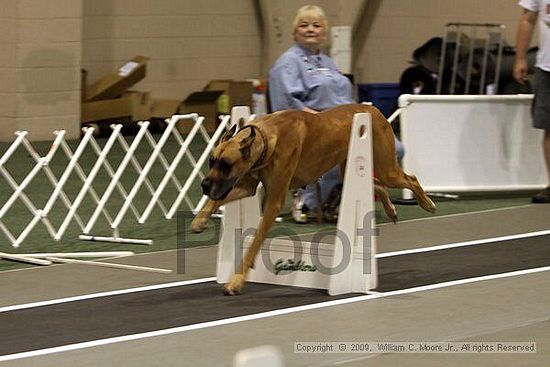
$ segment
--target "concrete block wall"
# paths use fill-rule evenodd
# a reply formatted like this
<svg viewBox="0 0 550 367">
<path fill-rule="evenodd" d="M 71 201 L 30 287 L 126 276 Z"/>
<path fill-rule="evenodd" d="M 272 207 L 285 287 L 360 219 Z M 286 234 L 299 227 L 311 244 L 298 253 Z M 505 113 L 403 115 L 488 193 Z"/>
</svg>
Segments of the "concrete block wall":
<svg viewBox="0 0 550 367">
<path fill-rule="evenodd" d="M 365 32 L 360 45 L 354 49 L 355 80 L 360 83 L 381 82 L 397 82 L 403 70 L 408 67 L 413 51 L 431 37 L 442 35 L 445 22 L 498 22 L 507 25 L 506 40 L 513 45 L 520 11 L 516 0 L 463 0 L 459 1 L 425 0 L 200 0 L 1 0 L 0 45 L 3 51 L 0 56 L 0 141 L 12 140 L 14 130 L 27 129 L 35 140 L 51 139 L 53 129 L 65 128 L 73 138 L 80 135 L 80 68 L 87 69 L 89 84 L 115 70 L 137 54 L 151 57 L 146 79 L 137 85 L 136 90 L 150 91 L 155 98 L 183 99 L 190 93 L 201 88 L 211 79 L 237 79 L 265 77 L 273 61 L 292 43 L 290 24 L 298 7 L 307 3 L 318 4 L 324 8 L 332 25 L 352 25 Z"/>
<path fill-rule="evenodd" d="M 4 31 L 0 31 L 0 42 L 3 48 L 2 63 L 0 67 L 0 90 L 2 103 L 0 107 L 0 140 L 5 141 L 13 140 L 15 130 L 28 130 L 30 140 L 51 140 L 55 129 L 66 129 L 68 138 L 77 138 L 80 134 L 80 81 L 82 6 L 81 0 L 3 0 L 0 4 L 2 8 L 2 27 Z"/>
<path fill-rule="evenodd" d="M 0 15 L 0 46 L 2 50 L 0 54 L 0 139 L 4 141 L 4 136 L 11 135 L 3 131 L 9 126 L 14 125 L 14 121 L 17 114 L 16 93 L 14 93 L 17 87 L 17 80 L 15 72 L 16 68 L 16 62 L 17 22 L 16 15 L 17 13 L 16 0 L 3 0 L 0 4 L 2 8 Z"/>
<path fill-rule="evenodd" d="M 443 36 L 445 24 L 450 22 L 501 23 L 506 26 L 505 39 L 510 45 L 514 46 L 518 22 L 521 11 L 516 0 L 469 0 L 453 1 L 431 0 L 368 0 L 370 7 L 376 12 L 372 15 L 372 23 L 365 41 L 361 46 L 361 52 L 356 57 L 356 66 L 355 70 L 356 80 L 366 83 L 381 82 L 398 82 L 401 74 L 409 65 L 413 51 L 431 38 L 437 36 Z"/>
<path fill-rule="evenodd" d="M 154 98 L 184 99 L 191 92 L 202 89 L 210 79 L 243 79 L 260 77 L 260 57 L 261 51 L 258 20 L 253 1 L 245 0 L 155 0 L 84 0 L 83 66 L 88 72 L 88 79 L 90 83 L 117 68 L 136 55 L 149 56 L 147 75 L 134 89 L 151 92 Z"/>
</svg>

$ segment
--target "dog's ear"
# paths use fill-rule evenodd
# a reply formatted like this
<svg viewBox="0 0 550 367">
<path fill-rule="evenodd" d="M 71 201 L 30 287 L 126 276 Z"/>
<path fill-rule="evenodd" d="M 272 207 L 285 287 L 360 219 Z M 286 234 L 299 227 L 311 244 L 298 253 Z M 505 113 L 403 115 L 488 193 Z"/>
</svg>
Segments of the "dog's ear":
<svg viewBox="0 0 550 367">
<path fill-rule="evenodd" d="M 246 122 L 245 118 L 243 117 L 241 117 L 238 122 L 238 124 L 241 129 L 245 126 Z"/>
<path fill-rule="evenodd" d="M 220 142 L 221 143 L 222 143 L 232 138 L 235 133 L 237 126 L 235 123 L 232 128 L 225 132 L 225 134 L 221 137 Z"/>
<path fill-rule="evenodd" d="M 256 134 L 254 130 L 254 128 L 250 128 L 250 133 L 248 137 L 244 139 L 240 142 L 240 148 L 241 154 L 244 160 L 248 160 L 250 156 L 250 149 L 253 142 L 256 136 Z"/>
</svg>

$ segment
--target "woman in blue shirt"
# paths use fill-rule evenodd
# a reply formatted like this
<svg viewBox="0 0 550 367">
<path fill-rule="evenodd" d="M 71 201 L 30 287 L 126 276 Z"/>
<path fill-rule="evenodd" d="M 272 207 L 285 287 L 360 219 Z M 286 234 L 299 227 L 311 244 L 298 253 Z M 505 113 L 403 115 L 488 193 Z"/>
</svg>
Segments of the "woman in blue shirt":
<svg viewBox="0 0 550 367">
<path fill-rule="evenodd" d="M 293 46 L 280 56 L 273 66 L 269 74 L 269 92 L 272 111 L 294 109 L 315 113 L 343 104 L 355 103 L 353 96 L 353 86 L 347 77 L 341 74 L 333 60 L 321 51 L 321 46 L 326 40 L 328 28 L 327 20 L 323 10 L 319 6 L 307 5 L 299 9 L 293 22 L 293 35 L 295 42 Z M 317 211 L 317 202 L 315 185 L 311 184 L 297 194 L 293 204 L 292 214 L 295 221 L 300 222 L 307 222 L 307 211 Z M 334 167 L 320 179 L 321 195 L 321 202 L 324 203 L 333 189 L 342 182 L 338 167 Z M 399 159 L 403 154 L 403 148 L 401 143 L 396 140 L 396 146 Z"/>
</svg>

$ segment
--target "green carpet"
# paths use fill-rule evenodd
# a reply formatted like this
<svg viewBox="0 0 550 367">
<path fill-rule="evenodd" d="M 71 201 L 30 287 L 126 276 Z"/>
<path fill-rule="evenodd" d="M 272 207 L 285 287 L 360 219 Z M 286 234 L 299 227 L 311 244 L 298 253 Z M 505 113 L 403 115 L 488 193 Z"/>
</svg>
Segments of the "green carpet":
<svg viewBox="0 0 550 367">
<path fill-rule="evenodd" d="M 178 218 L 165 219 L 163 210 L 157 205 L 145 224 L 138 224 L 131 210 L 127 212 L 119 228 L 119 236 L 126 238 L 153 239 L 153 246 L 80 241 L 77 236 L 81 233 L 81 227 L 74 218 L 59 241 L 54 241 L 44 222 L 39 222 L 17 250 L 12 247 L 4 232 L 0 232 L 0 252 L 17 253 L 46 252 L 105 251 L 128 250 L 136 253 L 174 249 L 178 246 L 191 247 L 217 243 L 220 219 L 213 219 L 208 229 L 200 234 L 193 234 L 189 229 L 190 219 L 188 206 L 183 202 L 178 209 Z M 530 203 L 530 192 L 462 194 L 458 200 L 435 200 L 438 206 L 437 214 L 427 213 L 417 206 L 398 206 L 399 220 L 403 220 L 523 205 Z M 7 182 L 8 174 L 19 185 L 35 165 L 34 160 L 23 148 L 19 148 L 10 160 L 2 166 L 0 185 L 0 205 L 4 206 L 14 192 Z M 8 229 L 17 238 L 34 216 L 19 197 L 0 220 L 4 229 Z M 55 187 L 43 170 L 30 183 L 24 192 L 37 209 L 44 208 Z M 334 223 L 295 224 L 288 213 L 290 194 L 286 206 L 281 215 L 283 221 L 274 225 L 270 236 L 290 232 L 298 234 L 334 228 Z M 148 176 L 150 188 L 144 183 L 133 202 L 136 212 L 141 214 L 151 199 L 152 193 L 164 176 L 167 168 L 158 160 L 152 167 Z M 64 188 L 68 200 L 73 203 L 83 185 L 83 180 L 75 169 Z M 47 218 L 56 232 L 69 211 L 59 198 Z M 112 180 L 106 166 L 101 166 L 92 186 L 100 198 Z M 97 205 L 93 196 L 87 193 L 77 211 L 83 223 L 87 223 Z M 112 221 L 117 215 L 124 202 L 123 196 L 116 188 L 106 206 L 108 214 Z M 58 152 L 48 166 L 58 181 L 68 163 L 67 157 Z M 88 148 L 80 161 L 83 174 L 88 176 L 97 160 L 97 153 Z M 101 215 L 90 234 L 98 236 L 112 236 L 113 232 L 107 220 Z M 128 168 L 121 179 L 122 189 L 129 193 L 139 176 L 134 168 Z M 160 199 L 168 210 L 179 192 L 172 180 Z M 182 186 L 193 167 L 185 157 L 174 174 Z M 124 150 L 115 145 L 109 155 L 111 170 L 115 172 L 124 155 Z M 136 161 L 143 168 L 153 149 L 142 142 L 140 149 L 135 153 Z M 162 151 L 167 161 L 171 162 L 178 152 L 179 146 L 172 138 Z M 197 202 L 201 194 L 198 178 L 191 187 L 188 195 L 192 202 Z M 196 161 L 204 148 L 203 141 L 191 144 L 190 151 Z M 28 265 L 0 260 L 0 270 L 19 268 Z M 34 143 L 34 148 L 43 156 L 50 150 L 50 143 Z M 376 223 L 389 222 L 377 202 Z M 0 143 L 0 155 L 5 152 L 9 145 Z M 72 141 L 68 144 L 74 150 L 79 141 Z M 98 139 L 99 146 L 103 146 L 107 139 Z M 390 193 L 395 198 L 400 193 L 395 191 Z M 124 137 L 131 143 L 133 137 Z"/>
</svg>

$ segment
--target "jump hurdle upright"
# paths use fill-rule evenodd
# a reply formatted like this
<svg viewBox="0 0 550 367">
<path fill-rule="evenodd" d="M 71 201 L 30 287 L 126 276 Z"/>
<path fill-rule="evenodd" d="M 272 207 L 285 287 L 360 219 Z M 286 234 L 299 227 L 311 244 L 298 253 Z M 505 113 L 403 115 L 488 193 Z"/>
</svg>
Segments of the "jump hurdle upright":
<svg viewBox="0 0 550 367">
<path fill-rule="evenodd" d="M 366 293 L 377 286 L 377 273 L 374 206 L 371 119 L 368 113 L 355 114 L 351 131 L 350 142 L 340 210 L 334 242 L 330 243 L 320 242 L 327 235 L 320 233 L 314 235 L 311 241 L 303 241 L 296 235 L 285 238 L 266 239 L 255 263 L 255 268 L 250 270 L 248 281 L 310 288 L 327 289 L 330 295 L 334 295 L 357 292 Z M 223 230 L 218 247 L 217 283 L 226 283 L 239 265 L 252 240 L 252 236 L 260 219 L 259 209 L 259 200 L 257 196 L 226 204 L 222 221 Z"/>
</svg>

